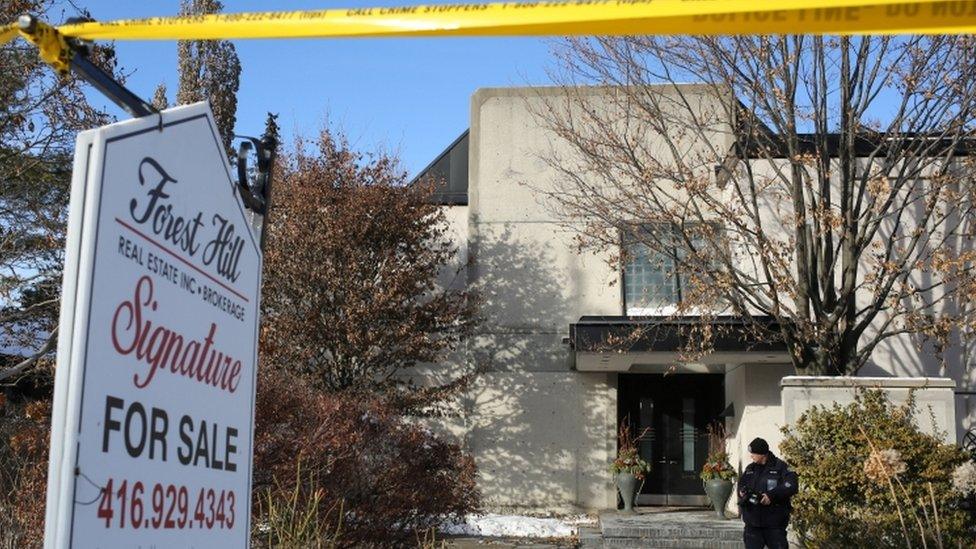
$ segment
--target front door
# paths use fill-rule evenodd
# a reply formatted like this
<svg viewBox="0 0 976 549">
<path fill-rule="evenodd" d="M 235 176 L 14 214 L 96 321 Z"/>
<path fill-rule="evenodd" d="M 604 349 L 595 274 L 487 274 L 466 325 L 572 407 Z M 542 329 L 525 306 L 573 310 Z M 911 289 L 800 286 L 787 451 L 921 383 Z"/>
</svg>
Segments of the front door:
<svg viewBox="0 0 976 549">
<path fill-rule="evenodd" d="M 637 434 L 645 433 L 639 442 L 640 455 L 653 466 L 645 481 L 637 500 L 638 504 L 667 505 L 705 505 L 708 501 L 704 493 L 699 475 L 708 453 L 707 425 L 716 420 L 725 406 L 724 393 L 724 374 L 620 374 L 618 388 L 618 413 L 620 419 L 629 418 L 633 432 Z"/>
</svg>

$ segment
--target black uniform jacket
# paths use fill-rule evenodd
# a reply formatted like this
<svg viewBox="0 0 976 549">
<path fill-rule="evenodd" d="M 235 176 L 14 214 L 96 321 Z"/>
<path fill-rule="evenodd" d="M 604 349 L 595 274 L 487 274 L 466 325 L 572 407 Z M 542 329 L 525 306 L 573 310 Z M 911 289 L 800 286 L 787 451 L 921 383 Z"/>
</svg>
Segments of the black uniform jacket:
<svg viewBox="0 0 976 549">
<path fill-rule="evenodd" d="M 740 513 L 745 524 L 749 526 L 765 528 L 784 528 L 788 525 L 791 509 L 790 498 L 798 492 L 798 479 L 796 473 L 788 469 L 788 464 L 770 452 L 765 465 L 754 463 L 749 464 L 739 480 L 737 490 Z M 748 496 L 749 491 L 760 494 L 767 493 L 771 501 L 770 505 L 754 505 L 748 503 L 742 494 L 744 490 Z"/>
</svg>

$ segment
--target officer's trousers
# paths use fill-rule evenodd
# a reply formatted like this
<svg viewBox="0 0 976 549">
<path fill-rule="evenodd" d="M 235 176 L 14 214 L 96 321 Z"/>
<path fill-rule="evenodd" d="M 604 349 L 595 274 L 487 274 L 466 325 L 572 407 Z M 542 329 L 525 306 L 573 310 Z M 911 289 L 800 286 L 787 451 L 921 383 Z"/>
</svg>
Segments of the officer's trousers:
<svg viewBox="0 0 976 549">
<path fill-rule="evenodd" d="M 745 525 L 744 530 L 744 544 L 746 549 L 788 549 L 787 533 L 786 528 L 762 528 Z"/>
</svg>

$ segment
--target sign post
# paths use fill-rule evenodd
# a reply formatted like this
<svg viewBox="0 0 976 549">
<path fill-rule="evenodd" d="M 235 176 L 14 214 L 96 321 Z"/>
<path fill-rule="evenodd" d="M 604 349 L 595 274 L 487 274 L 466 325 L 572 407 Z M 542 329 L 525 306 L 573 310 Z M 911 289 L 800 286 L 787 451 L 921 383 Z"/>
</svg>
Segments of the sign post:
<svg viewBox="0 0 976 549">
<path fill-rule="evenodd" d="M 45 538 L 46 547 L 240 547 L 248 545 L 250 525 L 250 484 L 262 254 L 229 168 L 213 117 L 205 102 L 88 131 L 79 136 L 72 189 L 55 396 Z"/>
</svg>

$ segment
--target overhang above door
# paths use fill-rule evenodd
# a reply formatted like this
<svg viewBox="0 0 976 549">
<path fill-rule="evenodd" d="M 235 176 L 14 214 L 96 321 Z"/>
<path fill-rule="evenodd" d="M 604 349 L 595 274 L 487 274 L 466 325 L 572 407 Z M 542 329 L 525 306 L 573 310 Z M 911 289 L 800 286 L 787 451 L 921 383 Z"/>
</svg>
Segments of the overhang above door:
<svg viewBox="0 0 976 549">
<path fill-rule="evenodd" d="M 574 354 L 575 366 L 578 371 L 625 372 L 633 370 L 653 372 L 680 362 L 679 349 L 687 342 L 690 333 L 701 321 L 695 317 L 631 317 L 585 316 L 570 326 L 569 344 Z M 778 326 L 768 317 L 754 318 L 749 325 L 743 319 L 732 317 L 718 317 L 709 321 L 709 327 L 715 335 L 713 352 L 693 363 L 682 363 L 682 372 L 714 373 L 723 371 L 724 365 L 731 363 L 782 363 L 790 360 L 784 344 L 778 337 Z"/>
</svg>

